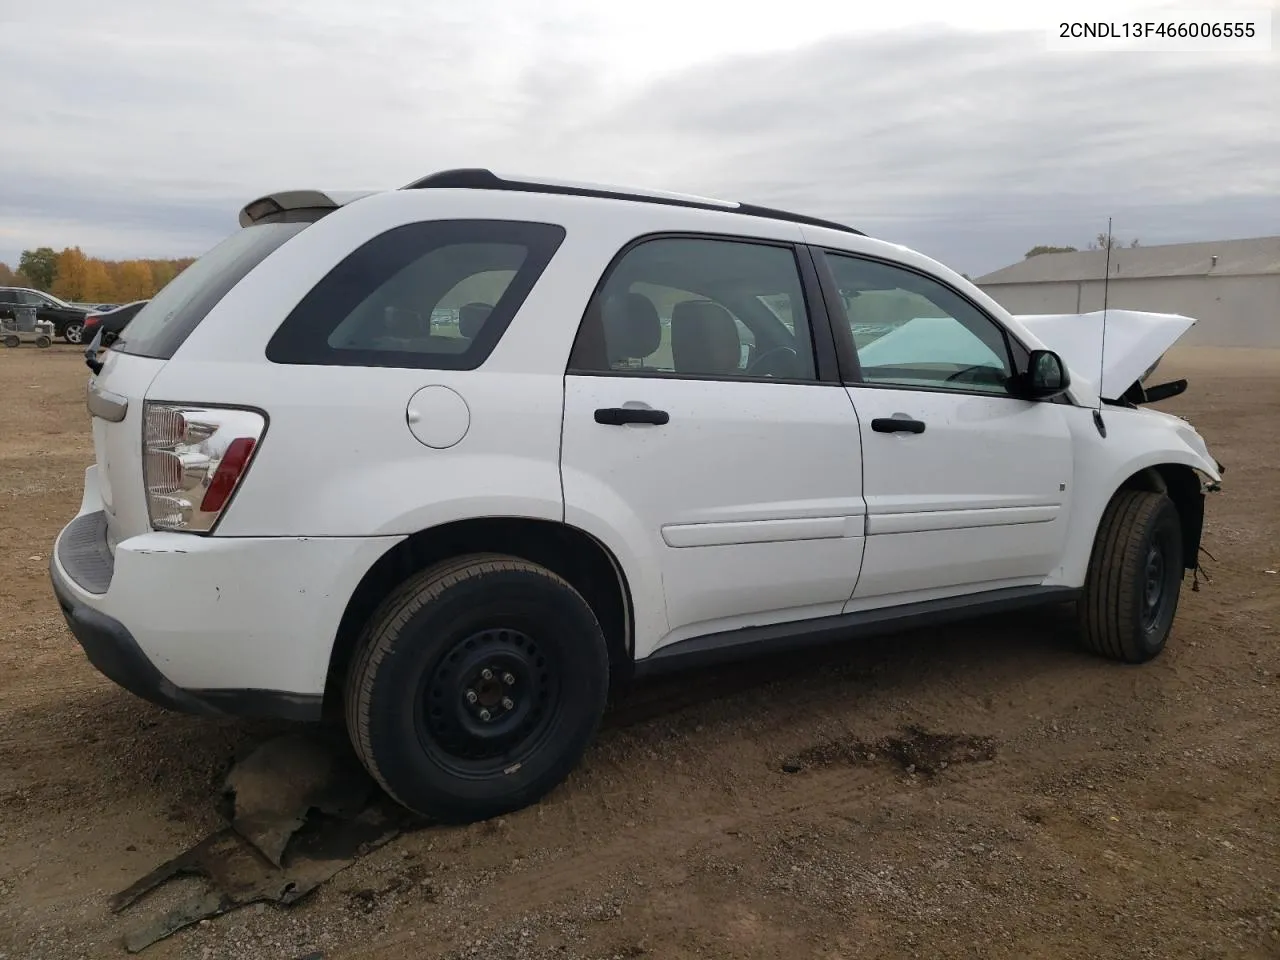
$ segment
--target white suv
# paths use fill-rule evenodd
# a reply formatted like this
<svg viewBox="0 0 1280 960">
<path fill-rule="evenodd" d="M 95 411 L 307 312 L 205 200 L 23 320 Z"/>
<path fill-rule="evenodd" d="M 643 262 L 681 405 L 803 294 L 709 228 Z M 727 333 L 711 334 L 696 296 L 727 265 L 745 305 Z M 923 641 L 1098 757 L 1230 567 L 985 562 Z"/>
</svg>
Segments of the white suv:
<svg viewBox="0 0 1280 960">
<path fill-rule="evenodd" d="M 371 774 L 403 805 L 442 820 L 479 820 L 535 801 L 570 773 L 597 728 L 612 681 L 643 673 L 1007 609 L 1075 600 L 1084 644 L 1118 661 L 1147 661 L 1165 646 L 1184 573 L 1197 565 L 1205 489 L 1217 488 L 1221 468 L 1185 420 L 1140 408 L 1145 373 L 1192 320 L 1112 312 L 1100 384 L 1096 316 L 1016 319 L 964 278 L 926 257 L 843 226 L 774 210 L 684 196 L 512 179 L 468 169 L 432 175 L 403 189 L 344 197 L 307 190 L 269 195 L 245 207 L 238 230 L 159 292 L 100 360 L 91 346 L 87 399 L 96 450 L 78 515 L 58 536 L 50 571 L 70 628 L 98 670 L 136 694 L 176 710 L 317 719 L 340 715 Z"/>
</svg>

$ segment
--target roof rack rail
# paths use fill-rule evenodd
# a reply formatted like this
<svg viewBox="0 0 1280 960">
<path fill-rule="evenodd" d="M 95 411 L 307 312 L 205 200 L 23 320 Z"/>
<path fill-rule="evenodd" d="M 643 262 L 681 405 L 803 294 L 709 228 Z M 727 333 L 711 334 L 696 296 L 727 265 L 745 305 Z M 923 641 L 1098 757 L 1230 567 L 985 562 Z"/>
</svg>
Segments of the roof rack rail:
<svg viewBox="0 0 1280 960">
<path fill-rule="evenodd" d="M 432 173 L 407 185 L 401 189 L 444 188 L 498 190 L 593 197 L 723 211 L 831 229 L 863 236 L 862 231 L 837 222 L 762 206 L 661 192 L 630 191 L 602 186 L 561 182 L 526 180 L 501 177 L 486 168 L 459 168 Z"/>
</svg>

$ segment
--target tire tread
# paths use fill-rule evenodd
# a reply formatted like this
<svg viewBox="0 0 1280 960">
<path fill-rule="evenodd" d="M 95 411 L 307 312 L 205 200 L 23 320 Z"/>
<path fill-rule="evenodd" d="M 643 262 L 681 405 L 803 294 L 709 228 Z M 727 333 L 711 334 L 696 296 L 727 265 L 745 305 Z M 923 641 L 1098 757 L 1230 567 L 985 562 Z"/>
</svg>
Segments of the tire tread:
<svg viewBox="0 0 1280 960">
<path fill-rule="evenodd" d="M 1148 528 L 1159 513 L 1172 504 L 1164 494 L 1138 490 L 1121 490 L 1115 495 L 1105 511 L 1096 536 L 1078 612 L 1081 638 L 1086 647 L 1108 658 L 1129 662 L 1140 662 L 1150 657 L 1134 642 L 1132 626 L 1127 620 L 1142 586 L 1139 579 L 1142 565 L 1141 550 Z"/>
</svg>

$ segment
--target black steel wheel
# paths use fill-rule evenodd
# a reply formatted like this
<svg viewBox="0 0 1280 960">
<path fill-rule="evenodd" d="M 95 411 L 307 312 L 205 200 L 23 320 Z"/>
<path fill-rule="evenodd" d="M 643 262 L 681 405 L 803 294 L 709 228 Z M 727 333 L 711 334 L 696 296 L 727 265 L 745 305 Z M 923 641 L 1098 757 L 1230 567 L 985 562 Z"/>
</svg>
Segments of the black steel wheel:
<svg viewBox="0 0 1280 960">
<path fill-rule="evenodd" d="M 486 775 L 525 759 L 542 745 L 542 740 L 553 725 L 561 705 L 559 682 L 560 664 L 550 661 L 540 646 L 526 633 L 517 629 L 489 628 L 458 640 L 443 653 L 420 689 L 417 713 L 419 742 L 440 766 L 462 776 Z"/>
<path fill-rule="evenodd" d="M 1162 493 L 1122 489 L 1111 501 L 1100 523 L 1078 611 L 1080 637 L 1087 647 L 1110 658 L 1133 663 L 1149 661 L 1164 649 L 1176 614 L 1184 568 L 1182 532 L 1179 515 L 1174 503 Z"/>
<path fill-rule="evenodd" d="M 409 809 L 436 820 L 463 822 L 488 818 L 532 803 L 559 784 L 574 768 L 598 726 L 608 688 L 608 659 L 603 636 L 590 606 L 570 584 L 545 568 L 516 558 L 496 555 L 470 555 L 441 563 L 409 579 L 381 605 L 364 632 L 346 682 L 346 717 L 349 734 L 365 766 L 391 796 Z"/>
</svg>

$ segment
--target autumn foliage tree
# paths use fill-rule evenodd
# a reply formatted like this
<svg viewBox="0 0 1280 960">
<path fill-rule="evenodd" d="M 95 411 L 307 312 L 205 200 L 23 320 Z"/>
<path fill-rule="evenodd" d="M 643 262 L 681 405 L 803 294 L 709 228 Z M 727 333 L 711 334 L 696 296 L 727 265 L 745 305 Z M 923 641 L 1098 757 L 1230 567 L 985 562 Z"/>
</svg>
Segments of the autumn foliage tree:
<svg viewBox="0 0 1280 960">
<path fill-rule="evenodd" d="M 150 298 L 192 262 L 195 258 L 114 261 L 88 256 L 78 247 L 70 247 L 57 252 L 47 246 L 22 252 L 18 271 L 0 262 L 0 286 L 22 286 L 46 291 L 66 301 L 82 303 L 123 303 Z"/>
<path fill-rule="evenodd" d="M 83 301 L 93 303 L 114 301 L 115 288 L 105 263 L 95 258 L 91 258 L 86 260 L 85 273 L 85 284 L 83 296 Z"/>
<path fill-rule="evenodd" d="M 125 261 L 120 265 L 117 283 L 121 301 L 128 302 L 148 298 L 156 291 L 152 269 L 147 261 Z"/>
<path fill-rule="evenodd" d="M 71 301 L 79 301 L 85 298 L 88 259 L 78 247 L 64 249 L 56 258 L 54 278 L 50 292 L 61 299 Z"/>
<path fill-rule="evenodd" d="M 0 286 L 32 287 L 32 284 L 29 278 L 19 270 L 15 271 L 6 264 L 0 261 Z"/>
</svg>

